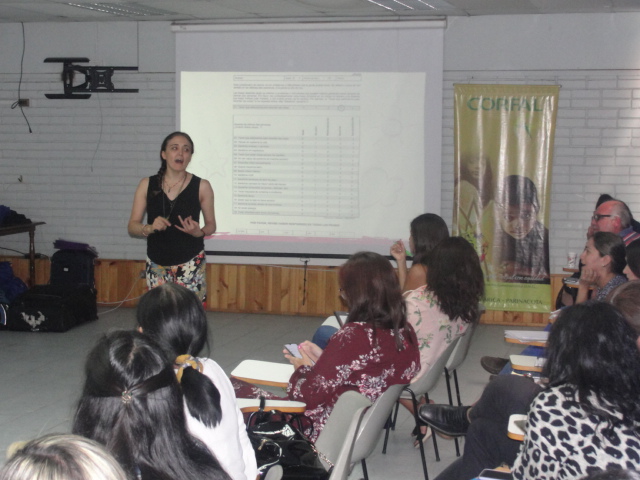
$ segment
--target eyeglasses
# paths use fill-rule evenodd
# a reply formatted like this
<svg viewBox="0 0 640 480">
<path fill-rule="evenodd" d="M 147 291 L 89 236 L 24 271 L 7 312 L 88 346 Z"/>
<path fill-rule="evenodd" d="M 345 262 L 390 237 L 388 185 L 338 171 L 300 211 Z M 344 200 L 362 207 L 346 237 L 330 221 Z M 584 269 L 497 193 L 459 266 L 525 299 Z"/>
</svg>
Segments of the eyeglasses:
<svg viewBox="0 0 640 480">
<path fill-rule="evenodd" d="M 595 222 L 597 222 L 601 219 L 607 217 L 616 217 L 619 215 L 607 214 L 595 214 L 592 216 L 592 220 Z"/>
</svg>

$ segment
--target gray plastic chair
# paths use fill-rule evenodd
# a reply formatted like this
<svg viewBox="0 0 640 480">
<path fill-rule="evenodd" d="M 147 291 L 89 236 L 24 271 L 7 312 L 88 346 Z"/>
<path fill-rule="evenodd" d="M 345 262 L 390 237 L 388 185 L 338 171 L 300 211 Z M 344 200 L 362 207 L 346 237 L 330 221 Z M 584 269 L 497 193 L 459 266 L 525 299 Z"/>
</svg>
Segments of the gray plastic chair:
<svg viewBox="0 0 640 480">
<path fill-rule="evenodd" d="M 339 458 L 343 453 L 347 435 L 353 419 L 358 410 L 367 408 L 372 405 L 371 401 L 366 397 L 355 391 L 347 391 L 339 397 L 325 425 L 319 435 L 315 443 L 316 448 L 321 454 L 321 460 L 327 471 L 330 467 L 323 456 L 335 465 Z M 352 449 L 352 445 L 349 445 L 348 451 Z M 354 433 L 352 440 L 356 439 Z"/>
<path fill-rule="evenodd" d="M 368 474 L 365 461 L 374 450 L 383 431 L 385 430 L 388 436 L 388 426 L 392 411 L 406 385 L 399 384 L 390 386 L 371 406 L 365 413 L 360 426 L 353 450 L 351 459 L 352 463 L 361 462 L 364 479 L 368 480 Z"/>
<path fill-rule="evenodd" d="M 360 406 L 353 415 L 347 430 L 344 436 L 342 449 L 334 465 L 330 475 L 329 480 L 347 480 L 351 471 L 352 457 L 356 437 L 363 417 L 367 408 L 366 406 Z"/>
<path fill-rule="evenodd" d="M 442 376 L 446 365 L 454 350 L 458 346 L 461 336 L 450 344 L 426 373 L 413 383 L 405 386 L 404 390 L 410 394 L 412 400 L 414 412 L 414 418 L 417 431 L 420 432 L 420 428 L 423 424 L 419 417 L 418 410 L 419 406 L 418 399 L 424 395 L 427 401 L 429 400 L 428 392 L 433 390 Z M 425 480 L 428 480 L 428 475 L 424 445 L 418 433 L 419 446 L 421 458 Z M 436 461 L 440 460 L 435 434 L 432 437 Z M 394 423 L 397 415 L 399 404 L 398 403 L 394 417 Z"/>
<path fill-rule="evenodd" d="M 453 351 L 444 369 L 449 403 L 453 407 L 453 400 L 450 379 L 452 373 L 455 387 L 458 405 L 461 406 L 462 404 L 457 374 L 457 370 L 464 361 L 468 353 L 472 338 L 474 334 L 477 323 L 472 323 L 467 329 L 463 336 L 460 338 L 456 347 Z M 454 440 L 456 451 L 456 456 L 460 456 L 460 452 L 458 439 L 457 436 Z"/>
</svg>

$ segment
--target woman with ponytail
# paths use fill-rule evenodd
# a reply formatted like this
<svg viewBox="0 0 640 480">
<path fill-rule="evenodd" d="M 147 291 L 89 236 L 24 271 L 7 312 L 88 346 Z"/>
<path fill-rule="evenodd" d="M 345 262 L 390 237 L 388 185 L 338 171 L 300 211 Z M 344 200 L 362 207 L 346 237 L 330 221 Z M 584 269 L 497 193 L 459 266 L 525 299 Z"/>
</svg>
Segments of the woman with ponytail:
<svg viewBox="0 0 640 480">
<path fill-rule="evenodd" d="M 193 140 L 184 132 L 173 132 L 164 139 L 160 153 L 161 166 L 157 174 L 141 180 L 136 190 L 131 214 L 127 230 L 131 236 L 147 239 L 146 280 L 150 289 L 168 282 L 181 284 L 193 291 L 204 304 L 206 300 L 206 260 L 204 248 L 204 237 L 213 234 L 216 230 L 213 189 L 208 181 L 186 172 L 194 151 Z M 143 223 L 145 211 L 147 215 L 147 222 Z M 200 220 L 201 214 L 204 222 L 201 227 Z"/>
<path fill-rule="evenodd" d="M 233 480 L 254 480 L 257 475 L 255 453 L 247 436 L 242 416 L 237 406 L 234 390 L 226 374 L 216 362 L 208 358 L 197 358 L 207 343 L 208 329 L 206 315 L 201 303 L 193 293 L 179 285 L 168 283 L 149 291 L 141 298 L 137 310 L 137 320 L 140 331 L 153 339 L 170 359 L 174 359 L 174 368 L 184 396 L 187 425 L 190 432 L 201 440 L 214 453 Z"/>
<path fill-rule="evenodd" d="M 102 337 L 89 354 L 85 368 L 86 380 L 73 423 L 73 433 L 93 440 L 104 446 L 117 460 L 131 479 L 142 480 L 173 480 L 181 478 L 192 480 L 230 480 L 229 475 L 225 472 L 216 458 L 202 442 L 187 432 L 182 393 L 172 366 L 159 346 L 148 337 L 138 332 L 130 331 L 116 331 Z"/>
</svg>

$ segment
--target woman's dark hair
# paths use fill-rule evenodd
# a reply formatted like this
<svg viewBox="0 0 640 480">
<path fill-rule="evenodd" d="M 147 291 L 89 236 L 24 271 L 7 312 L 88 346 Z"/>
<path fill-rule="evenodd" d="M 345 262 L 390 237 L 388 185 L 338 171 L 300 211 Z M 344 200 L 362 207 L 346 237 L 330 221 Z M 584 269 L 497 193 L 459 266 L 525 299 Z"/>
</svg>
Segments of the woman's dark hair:
<svg viewBox="0 0 640 480">
<path fill-rule="evenodd" d="M 611 264 L 611 272 L 617 274 L 621 275 L 626 265 L 625 254 L 625 246 L 623 241 L 619 235 L 608 232 L 596 232 L 593 237 L 594 246 L 602 257 L 609 255 L 612 259 Z"/>
<path fill-rule="evenodd" d="M 516 206 L 524 203 L 532 205 L 535 211 L 539 213 L 540 207 L 538 198 L 537 189 L 533 181 L 527 177 L 519 175 L 511 175 L 504 178 L 504 187 L 502 192 L 501 203 L 503 207 Z"/>
<path fill-rule="evenodd" d="M 427 271 L 427 287 L 436 297 L 442 311 L 451 319 L 459 318 L 465 322 L 470 323 L 477 321 L 479 317 L 479 303 L 484 294 L 484 279 L 477 252 L 469 242 L 461 237 L 450 237 L 440 242 L 431 253 Z"/>
<path fill-rule="evenodd" d="M 229 479 L 213 454 L 198 440 L 187 432 L 182 394 L 171 363 L 151 338 L 134 331 L 116 331 L 102 337 L 89 354 L 85 368 L 86 380 L 74 419 L 73 433 L 92 439 L 105 446 L 133 478 L 139 474 L 143 480 L 208 479 Z"/>
<path fill-rule="evenodd" d="M 636 277 L 640 278 L 640 238 L 630 243 L 626 247 L 626 262 L 633 273 Z"/>
<path fill-rule="evenodd" d="M 169 141 L 177 136 L 181 136 L 185 137 L 191 146 L 191 154 L 195 153 L 194 144 L 191 138 L 188 134 L 179 131 L 175 131 L 170 134 L 163 140 L 160 151 L 160 155 L 161 165 L 158 171 L 158 176 L 160 189 L 162 189 L 162 185 L 167 167 L 166 160 L 162 156 L 162 152 L 166 151 Z"/>
<path fill-rule="evenodd" d="M 637 334 L 640 335 L 640 280 L 634 280 L 623 283 L 612 290 L 607 297 L 606 301 L 610 303 L 620 311 Z"/>
<path fill-rule="evenodd" d="M 174 283 L 167 283 L 150 290 L 142 296 L 137 308 L 136 319 L 144 334 L 150 336 L 162 349 L 169 358 L 174 360 L 181 355 L 197 356 L 207 343 L 208 329 L 206 314 L 201 302 L 196 295 L 185 287 Z M 192 367 L 185 367 L 180 381 L 186 404 L 191 415 L 207 426 L 212 427 L 218 424 L 222 417 L 219 391 L 209 378 Z"/>
<path fill-rule="evenodd" d="M 431 213 L 425 213 L 413 219 L 410 224 L 410 232 L 414 242 L 413 262 L 427 265 L 428 261 L 428 256 L 435 246 L 442 240 L 449 237 L 449 230 L 444 220 L 438 215 Z"/>
<path fill-rule="evenodd" d="M 547 359 L 544 369 L 543 375 L 549 378 L 549 386 L 567 385 L 575 388 L 575 400 L 579 402 L 588 414 L 595 414 L 603 418 L 612 425 L 620 424 L 620 420 L 601 410 L 589 400 L 589 395 L 595 395 L 599 403 L 612 405 L 615 412 L 621 414 L 625 422 L 640 422 L 640 416 L 640 354 L 637 343 L 638 335 L 621 314 L 613 305 L 604 302 L 590 301 L 563 309 L 551 330 L 547 344 Z"/>
<path fill-rule="evenodd" d="M 390 262 L 382 256 L 373 252 L 359 252 L 352 255 L 339 271 L 339 283 L 345 299 L 349 307 L 348 322 L 365 322 L 370 324 L 375 328 L 390 329 L 394 331 L 397 348 L 402 349 L 401 331 L 406 334 L 409 328 L 406 319 L 406 308 L 396 274 Z"/>
</svg>

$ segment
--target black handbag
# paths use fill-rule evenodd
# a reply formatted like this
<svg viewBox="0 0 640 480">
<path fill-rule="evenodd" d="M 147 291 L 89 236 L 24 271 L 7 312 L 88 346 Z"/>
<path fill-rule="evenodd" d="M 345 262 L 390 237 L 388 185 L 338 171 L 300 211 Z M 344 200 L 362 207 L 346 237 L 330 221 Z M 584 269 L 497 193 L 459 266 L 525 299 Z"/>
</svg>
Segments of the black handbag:
<svg viewBox="0 0 640 480">
<path fill-rule="evenodd" d="M 255 452 L 259 471 L 262 479 L 271 466 L 280 465 L 283 470 L 283 479 L 290 480 L 298 479 L 303 480 L 325 480 L 329 478 L 330 472 L 326 470 L 320 460 L 319 454 L 312 443 L 301 433 L 302 425 L 298 416 L 277 411 L 264 412 L 265 397 L 261 397 L 260 409 L 256 412 L 252 413 L 247 421 L 247 432 Z"/>
</svg>

